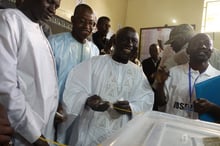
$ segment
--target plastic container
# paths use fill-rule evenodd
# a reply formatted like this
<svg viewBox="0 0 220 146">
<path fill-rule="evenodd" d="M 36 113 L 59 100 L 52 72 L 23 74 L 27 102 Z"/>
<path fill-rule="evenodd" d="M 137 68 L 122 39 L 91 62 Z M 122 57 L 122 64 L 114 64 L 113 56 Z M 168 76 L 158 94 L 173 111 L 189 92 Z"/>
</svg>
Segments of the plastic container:
<svg viewBox="0 0 220 146">
<path fill-rule="evenodd" d="M 168 114 L 154 111 L 152 111 L 138 116 L 132 120 L 125 126 L 116 133 L 106 140 L 98 146 L 205 146 L 203 140 L 203 139 L 208 137 L 211 138 L 216 137 L 220 137 L 220 125 L 218 124 L 196 120 L 186 118 Z"/>
</svg>

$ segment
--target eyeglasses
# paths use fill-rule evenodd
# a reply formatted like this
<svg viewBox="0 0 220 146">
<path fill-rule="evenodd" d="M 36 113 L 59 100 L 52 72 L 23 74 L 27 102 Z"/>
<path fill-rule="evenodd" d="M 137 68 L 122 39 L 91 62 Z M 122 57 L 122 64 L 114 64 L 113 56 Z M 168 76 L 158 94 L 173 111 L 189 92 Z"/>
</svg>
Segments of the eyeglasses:
<svg viewBox="0 0 220 146">
<path fill-rule="evenodd" d="M 96 23 L 94 22 L 96 21 L 91 20 L 87 20 L 83 18 L 79 18 L 77 19 L 79 24 L 86 25 L 90 25 L 88 26 L 94 27 Z"/>
</svg>

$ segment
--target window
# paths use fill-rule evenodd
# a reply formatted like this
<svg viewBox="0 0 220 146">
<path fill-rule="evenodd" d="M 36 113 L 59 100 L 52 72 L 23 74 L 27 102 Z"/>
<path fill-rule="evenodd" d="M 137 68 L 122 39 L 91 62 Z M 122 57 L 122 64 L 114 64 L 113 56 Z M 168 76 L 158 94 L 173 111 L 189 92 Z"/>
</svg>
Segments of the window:
<svg viewBox="0 0 220 146">
<path fill-rule="evenodd" d="M 220 32 L 220 21 L 219 17 L 220 11 L 220 0 L 204 0 L 204 4 L 203 17 L 202 28 L 202 32 Z"/>
</svg>

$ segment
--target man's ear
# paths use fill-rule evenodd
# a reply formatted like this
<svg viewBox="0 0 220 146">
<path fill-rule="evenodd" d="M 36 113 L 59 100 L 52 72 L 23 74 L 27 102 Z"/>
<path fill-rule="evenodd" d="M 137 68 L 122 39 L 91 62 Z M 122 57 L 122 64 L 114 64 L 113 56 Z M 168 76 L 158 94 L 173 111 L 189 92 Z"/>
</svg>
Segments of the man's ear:
<svg viewBox="0 0 220 146">
<path fill-rule="evenodd" d="M 215 52 L 214 51 L 214 48 L 212 46 L 211 53 Z"/>
<path fill-rule="evenodd" d="M 116 44 L 117 44 L 115 36 L 113 39 L 112 37 L 112 45 L 115 49 Z"/>
<path fill-rule="evenodd" d="M 110 39 L 110 40 L 114 46 L 116 43 L 116 36 L 117 35 L 113 34 Z"/>
<path fill-rule="evenodd" d="M 74 16 L 71 16 L 71 23 L 74 24 L 75 18 Z"/>
</svg>

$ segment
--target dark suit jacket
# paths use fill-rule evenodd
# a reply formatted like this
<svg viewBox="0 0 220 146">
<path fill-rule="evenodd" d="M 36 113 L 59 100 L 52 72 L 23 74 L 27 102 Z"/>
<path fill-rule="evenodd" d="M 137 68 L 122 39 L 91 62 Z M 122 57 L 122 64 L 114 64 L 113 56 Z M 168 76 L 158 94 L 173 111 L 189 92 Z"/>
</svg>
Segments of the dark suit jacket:
<svg viewBox="0 0 220 146">
<path fill-rule="evenodd" d="M 157 71 L 158 66 L 160 63 L 160 58 L 159 60 L 156 64 L 156 67 L 152 59 L 152 57 L 151 57 L 149 58 L 148 58 L 142 61 L 142 67 L 145 74 L 148 79 L 149 83 L 152 85 L 154 81 L 154 79 L 150 76 Z"/>
<path fill-rule="evenodd" d="M 104 49 L 105 49 L 106 46 L 109 40 L 110 39 L 104 38 L 102 38 L 99 32 L 95 32 L 97 33 L 93 33 L 92 36 L 93 41 L 95 45 L 99 48 L 101 54 L 101 50 Z"/>
</svg>

